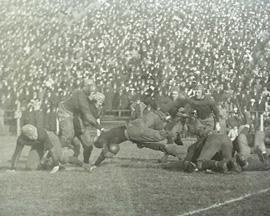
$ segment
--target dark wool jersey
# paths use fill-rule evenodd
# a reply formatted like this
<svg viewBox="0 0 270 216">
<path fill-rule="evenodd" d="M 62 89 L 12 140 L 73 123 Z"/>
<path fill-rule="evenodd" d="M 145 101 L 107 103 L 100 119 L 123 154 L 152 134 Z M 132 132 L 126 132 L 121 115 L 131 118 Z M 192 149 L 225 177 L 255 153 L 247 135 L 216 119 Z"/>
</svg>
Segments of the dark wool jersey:
<svg viewBox="0 0 270 216">
<path fill-rule="evenodd" d="M 210 96 L 206 95 L 205 95 L 203 99 L 198 99 L 195 97 L 193 97 L 190 101 L 191 107 L 197 111 L 198 117 L 198 118 L 203 119 L 205 119 L 209 117 L 212 112 L 215 116 L 216 121 L 219 122 L 219 111 L 215 103 L 215 102 Z"/>
<path fill-rule="evenodd" d="M 174 105 L 169 111 L 170 114 L 173 118 L 177 116 L 177 113 L 180 108 L 184 108 L 189 102 L 187 98 L 178 98 L 174 101 Z"/>
<path fill-rule="evenodd" d="M 101 127 L 93 116 L 89 106 L 89 100 L 85 90 L 76 90 L 65 102 L 64 100 L 63 104 L 67 110 L 73 113 L 81 114 L 83 115 L 83 119 L 88 122 L 94 126 L 98 129 L 101 129 Z"/>
<path fill-rule="evenodd" d="M 162 107 L 161 106 L 161 111 L 165 113 L 167 112 L 173 117 L 171 118 L 175 118 L 177 115 L 179 108 L 183 107 L 184 108 L 189 102 L 187 98 L 177 98 L 177 99 L 173 101 L 174 100 L 168 100 L 165 102 L 164 103 Z"/>
<path fill-rule="evenodd" d="M 17 146 L 19 146 L 23 147 L 24 145 L 28 146 L 32 146 L 36 145 L 41 148 L 44 148 L 44 150 L 48 150 L 52 148 L 53 146 L 49 138 L 46 130 L 42 128 L 37 128 L 38 137 L 37 140 L 32 140 L 30 139 L 22 133 L 20 135 L 17 140 Z"/>
<path fill-rule="evenodd" d="M 38 137 L 37 140 L 32 140 L 22 133 L 20 135 L 17 139 L 17 143 L 15 151 L 12 157 L 11 164 L 11 169 L 15 169 L 15 166 L 16 162 L 20 156 L 21 153 L 25 145 L 27 146 L 31 146 L 32 148 L 37 150 L 40 151 L 49 150 L 54 162 L 54 166 L 58 166 L 59 164 L 58 160 L 57 160 L 53 151 L 53 145 L 48 135 L 46 130 L 42 128 L 37 128 Z"/>
<path fill-rule="evenodd" d="M 89 104 L 87 95 L 85 91 L 83 90 L 77 90 L 65 101 L 63 103 L 65 107 L 65 108 L 73 113 L 77 113 L 81 112 L 85 115 L 89 114 L 90 112 Z"/>
</svg>

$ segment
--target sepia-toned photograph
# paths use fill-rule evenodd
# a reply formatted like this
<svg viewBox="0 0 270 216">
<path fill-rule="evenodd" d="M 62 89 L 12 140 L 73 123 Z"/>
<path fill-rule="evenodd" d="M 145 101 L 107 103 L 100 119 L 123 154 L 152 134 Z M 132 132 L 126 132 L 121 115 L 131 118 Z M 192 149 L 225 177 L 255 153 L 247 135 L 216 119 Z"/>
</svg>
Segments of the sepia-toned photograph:
<svg viewBox="0 0 270 216">
<path fill-rule="evenodd" d="M 241 216 L 270 216 L 270 0 L 0 0 L 0 212 L 0 216 Z"/>
</svg>

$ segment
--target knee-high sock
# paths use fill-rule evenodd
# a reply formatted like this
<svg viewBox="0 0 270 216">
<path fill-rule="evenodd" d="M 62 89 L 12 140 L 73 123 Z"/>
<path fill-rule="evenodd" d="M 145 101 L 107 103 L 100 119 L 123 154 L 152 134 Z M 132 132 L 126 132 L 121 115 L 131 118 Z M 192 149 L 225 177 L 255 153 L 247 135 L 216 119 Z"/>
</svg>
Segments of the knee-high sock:
<svg viewBox="0 0 270 216">
<path fill-rule="evenodd" d="M 77 158 L 72 156 L 69 156 L 69 158 L 68 162 L 72 164 L 77 164 L 75 165 L 82 166 L 83 164 L 84 163 Z"/>
<path fill-rule="evenodd" d="M 217 162 L 214 160 L 205 160 L 203 161 L 198 161 L 197 163 L 199 170 L 202 170 L 211 169 L 217 166 Z"/>
<path fill-rule="evenodd" d="M 89 164 L 89 161 L 93 147 L 91 146 L 89 147 L 84 147 L 83 156 L 84 160 L 83 158 L 84 163 Z"/>
</svg>

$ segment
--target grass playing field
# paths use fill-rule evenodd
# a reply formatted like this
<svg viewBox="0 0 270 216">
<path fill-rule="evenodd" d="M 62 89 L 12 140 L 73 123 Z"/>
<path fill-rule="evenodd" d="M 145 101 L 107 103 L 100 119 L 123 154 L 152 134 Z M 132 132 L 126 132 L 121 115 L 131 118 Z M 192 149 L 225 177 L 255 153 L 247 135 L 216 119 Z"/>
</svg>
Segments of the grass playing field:
<svg viewBox="0 0 270 216">
<path fill-rule="evenodd" d="M 5 136 L 0 138 L 0 216 L 27 216 L 31 215 L 40 216 L 75 216 L 85 215 L 96 216 L 158 216 L 191 215 L 233 215 L 243 215 L 247 216 L 262 215 L 270 215 L 270 171 L 258 172 L 249 172 L 237 174 L 203 173 L 185 173 L 172 165 L 177 164 L 176 158 L 170 157 L 171 169 L 162 167 L 156 160 L 164 154 L 150 149 L 138 149 L 134 144 L 127 142 L 120 145 L 121 149 L 115 158 L 105 160 L 102 165 L 91 173 L 85 172 L 82 168 L 67 164 L 66 168 L 53 175 L 46 171 L 28 172 L 24 170 L 26 157 L 30 148 L 25 147 L 18 165 L 18 170 L 14 173 L 7 172 L 10 166 L 10 160 L 15 147 L 16 137 Z M 183 156 L 184 157 L 187 146 L 192 142 L 184 139 Z M 91 158 L 92 163 L 97 157 L 100 150 L 95 149 Z"/>
</svg>

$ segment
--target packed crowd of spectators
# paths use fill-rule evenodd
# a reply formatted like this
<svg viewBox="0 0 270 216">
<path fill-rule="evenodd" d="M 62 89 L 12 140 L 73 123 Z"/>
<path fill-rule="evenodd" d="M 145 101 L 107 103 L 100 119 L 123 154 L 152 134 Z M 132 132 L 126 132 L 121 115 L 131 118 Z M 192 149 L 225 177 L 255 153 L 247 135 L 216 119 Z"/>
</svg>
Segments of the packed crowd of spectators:
<svg viewBox="0 0 270 216">
<path fill-rule="evenodd" d="M 16 110 L 16 101 L 20 101 L 21 109 L 29 111 L 39 111 L 43 116 L 47 113 L 55 113 L 58 103 L 66 98 L 75 89 L 82 87 L 82 79 L 86 77 L 93 78 L 100 89 L 106 96 L 105 109 L 109 112 L 115 109 L 130 109 L 130 105 L 139 98 L 148 106 L 149 98 L 158 98 L 162 103 L 162 97 L 166 97 L 174 86 L 179 86 L 182 93 L 188 96 L 193 96 L 193 87 L 199 82 L 203 84 L 214 99 L 229 111 L 246 109 L 250 111 L 267 111 L 269 99 L 270 25 L 269 13 L 270 7 L 270 2 L 266 0 L 249 1 L 235 0 L 203 0 L 195 1 L 187 0 L 175 1 L 171 0 L 145 1 L 141 0 L 67 1 L 62 0 L 58 1 L 25 1 L 11 0 L 0 5 L 0 14 L 2 18 L 0 24 L 0 28 L 3 33 L 0 38 L 0 51 L 1 61 L 0 66 L 1 84 L 0 89 L 1 107 L 5 110 Z"/>
</svg>

